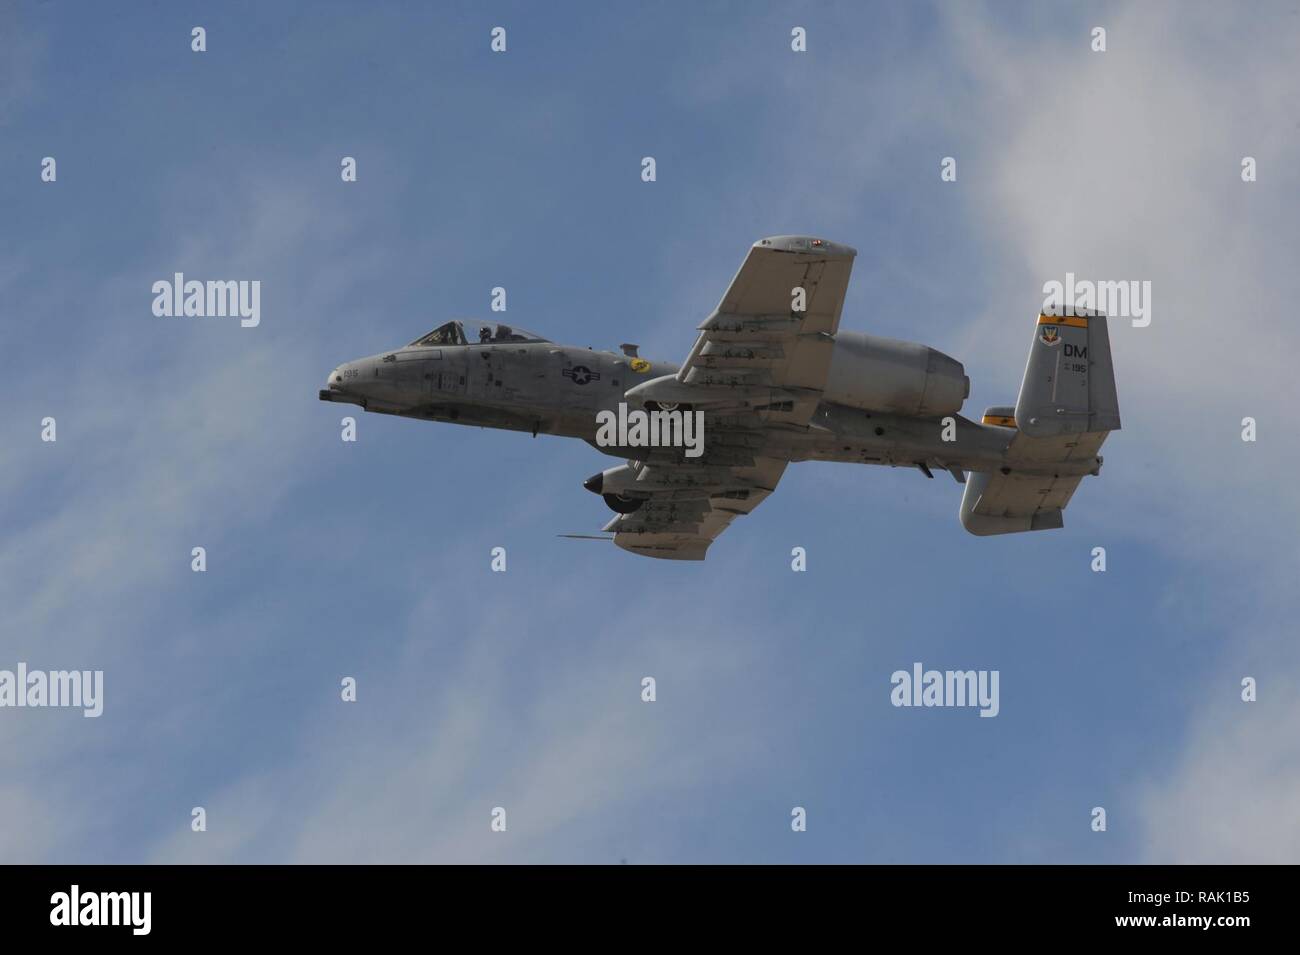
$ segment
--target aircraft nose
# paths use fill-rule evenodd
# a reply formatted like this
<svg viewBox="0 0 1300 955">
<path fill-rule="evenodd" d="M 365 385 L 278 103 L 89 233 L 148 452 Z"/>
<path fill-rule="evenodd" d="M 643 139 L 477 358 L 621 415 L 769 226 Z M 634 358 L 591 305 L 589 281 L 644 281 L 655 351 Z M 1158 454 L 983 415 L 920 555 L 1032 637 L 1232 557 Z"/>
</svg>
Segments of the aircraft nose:
<svg viewBox="0 0 1300 955">
<path fill-rule="evenodd" d="M 319 396 L 320 400 L 327 401 L 332 400 L 333 396 L 338 393 L 343 391 L 344 372 L 347 366 L 346 364 L 335 367 L 329 374 L 326 380 L 325 387 L 320 391 Z"/>
</svg>

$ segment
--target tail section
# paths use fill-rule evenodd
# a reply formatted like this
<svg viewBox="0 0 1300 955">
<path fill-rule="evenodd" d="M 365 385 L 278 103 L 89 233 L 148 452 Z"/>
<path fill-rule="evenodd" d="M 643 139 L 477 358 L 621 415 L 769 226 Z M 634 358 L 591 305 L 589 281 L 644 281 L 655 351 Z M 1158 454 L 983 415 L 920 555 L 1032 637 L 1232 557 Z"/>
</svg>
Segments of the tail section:
<svg viewBox="0 0 1300 955">
<path fill-rule="evenodd" d="M 964 528 L 980 536 L 1059 528 L 1063 526 L 1063 511 L 1085 475 L 1099 473 L 1102 460 L 1097 453 L 1107 434 L 1121 426 L 1105 315 L 1094 312 L 1067 315 L 1053 309 L 1040 314 L 1016 406 L 989 408 L 982 422 L 987 426 L 1014 429 L 1003 465 L 998 471 L 971 473 L 966 484 L 960 512 Z"/>
<path fill-rule="evenodd" d="M 1015 410 L 1016 423 L 1023 434 L 1034 438 L 1068 434 L 1107 432 L 1121 428 L 1106 316 L 1091 310 L 1069 309 L 1069 315 L 1057 306 L 1040 313 Z"/>
</svg>

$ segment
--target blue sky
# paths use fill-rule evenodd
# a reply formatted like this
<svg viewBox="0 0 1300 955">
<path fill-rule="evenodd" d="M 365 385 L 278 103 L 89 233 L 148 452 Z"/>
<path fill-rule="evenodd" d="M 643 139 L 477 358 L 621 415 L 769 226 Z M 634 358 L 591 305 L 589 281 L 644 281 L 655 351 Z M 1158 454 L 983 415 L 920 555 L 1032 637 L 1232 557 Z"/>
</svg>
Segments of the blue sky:
<svg viewBox="0 0 1300 955">
<path fill-rule="evenodd" d="M 7 409 L 0 422 L 0 667 L 104 669 L 106 711 L 0 710 L 0 860 L 13 861 L 1107 862 L 1294 861 L 1300 856 L 1300 663 L 1296 651 L 1295 328 L 1299 17 L 1262 4 L 1246 20 L 1211 5 L 727 4 L 598 9 L 595 5 L 234 4 L 21 5 L 0 15 L 0 268 Z M 957 524 L 960 489 L 943 475 L 825 464 L 793 465 L 770 500 L 720 539 L 703 565 L 657 562 L 556 534 L 596 532 L 609 515 L 580 482 L 610 462 L 581 443 L 362 415 L 356 444 L 339 441 L 339 409 L 314 397 L 331 366 L 412 339 L 452 316 L 487 316 L 491 288 L 508 288 L 509 320 L 560 341 L 681 360 L 753 240 L 778 233 L 817 233 L 860 250 L 841 327 L 929 343 L 963 361 L 973 383 L 966 414 L 1014 400 L 1044 281 L 1077 275 L 1153 281 L 1153 325 L 1111 324 L 1124 429 L 1106 442 L 1104 475 L 1084 481 L 1059 532 L 977 540 Z M 1001 714 L 891 707 L 889 674 L 912 665 L 1001 670 Z M 262 281 L 262 324 L 155 318 L 150 285 L 173 274 Z M 340 182 L 341 157 L 357 157 L 359 182 Z M 1259 680 L 1259 702 L 1240 702 L 1241 677 Z M 491 27 L 507 28 L 508 52 L 489 52 Z M 190 572 L 190 548 L 207 547 L 208 572 Z M 791 806 L 807 807 L 808 832 L 790 831 Z M 1259 182 L 1240 182 L 1244 155 L 1258 158 Z M 508 808 L 508 832 L 489 831 L 492 807 Z M 794 25 L 808 29 L 808 53 L 789 51 Z M 940 182 L 939 161 L 957 157 L 958 182 Z M 808 573 L 790 572 L 793 546 L 808 549 Z M 339 701 L 342 677 L 358 679 L 358 702 Z M 58 159 L 58 182 L 39 181 L 43 156 Z M 1107 807 L 1108 831 L 1090 831 L 1091 807 Z M 206 807 L 208 831 L 190 832 L 191 807 Z M 1094 546 L 1107 547 L 1108 572 L 1089 571 Z M 39 441 L 44 416 L 58 419 L 58 442 Z M 1258 442 L 1239 440 L 1245 415 L 1259 420 Z M 658 702 L 640 702 L 644 675 L 657 678 Z M 508 549 L 508 572 L 489 572 L 495 546 Z M 1108 28 L 1108 52 L 1088 49 L 1096 25 Z M 207 28 L 207 53 L 189 50 L 194 25 Z M 658 182 L 639 178 L 645 155 L 657 158 Z"/>
</svg>

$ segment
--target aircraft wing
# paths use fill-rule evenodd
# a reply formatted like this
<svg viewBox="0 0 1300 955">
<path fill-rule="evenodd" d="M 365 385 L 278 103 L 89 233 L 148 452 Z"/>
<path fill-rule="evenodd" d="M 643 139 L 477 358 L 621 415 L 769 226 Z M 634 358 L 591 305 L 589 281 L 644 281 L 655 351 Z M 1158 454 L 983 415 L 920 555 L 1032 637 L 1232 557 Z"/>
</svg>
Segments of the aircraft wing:
<svg viewBox="0 0 1300 955">
<path fill-rule="evenodd" d="M 834 344 L 856 250 L 812 237 L 779 236 L 763 239 L 753 245 L 716 309 L 699 327 L 699 337 L 676 375 L 651 380 L 627 391 L 630 401 L 655 401 L 667 405 L 686 403 L 696 408 L 749 410 L 774 423 L 805 427 L 819 403 L 829 371 Z"/>
<path fill-rule="evenodd" d="M 775 432 L 807 430 L 825 386 L 856 250 L 811 236 L 776 236 L 755 242 L 715 310 L 699 327 L 699 336 L 678 372 L 637 385 L 625 394 L 631 404 L 704 412 L 703 453 L 698 460 L 657 458 L 630 464 L 636 472 L 633 494 L 644 502 L 636 512 L 616 516 L 604 529 L 615 533 L 615 544 L 636 553 L 668 559 L 702 560 L 712 542 L 740 515 L 750 513 L 774 490 L 789 462 L 771 452 Z"/>
<path fill-rule="evenodd" d="M 751 512 L 774 490 L 788 463 L 782 459 L 758 457 L 751 466 L 723 468 L 708 466 L 633 463 L 639 471 L 636 487 L 650 496 L 636 513 L 617 515 L 603 530 L 614 532 L 616 546 L 645 556 L 681 560 L 703 560 L 710 545 L 737 516 Z"/>
</svg>

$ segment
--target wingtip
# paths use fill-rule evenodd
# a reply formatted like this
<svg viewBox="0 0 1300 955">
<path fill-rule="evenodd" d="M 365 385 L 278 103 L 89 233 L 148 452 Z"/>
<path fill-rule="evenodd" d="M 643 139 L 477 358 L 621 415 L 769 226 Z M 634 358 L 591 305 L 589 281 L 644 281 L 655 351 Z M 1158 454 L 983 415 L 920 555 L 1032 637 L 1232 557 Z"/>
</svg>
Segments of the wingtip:
<svg viewBox="0 0 1300 955">
<path fill-rule="evenodd" d="M 752 247 L 796 253 L 822 254 L 834 257 L 855 257 L 858 251 L 851 247 L 813 236 L 791 235 L 780 235 L 763 238 L 754 243 Z"/>
</svg>

